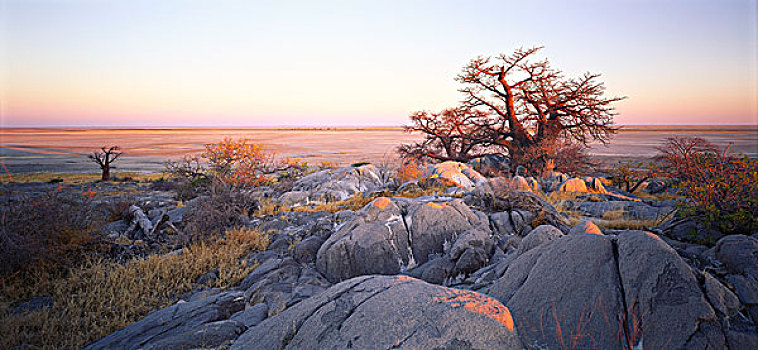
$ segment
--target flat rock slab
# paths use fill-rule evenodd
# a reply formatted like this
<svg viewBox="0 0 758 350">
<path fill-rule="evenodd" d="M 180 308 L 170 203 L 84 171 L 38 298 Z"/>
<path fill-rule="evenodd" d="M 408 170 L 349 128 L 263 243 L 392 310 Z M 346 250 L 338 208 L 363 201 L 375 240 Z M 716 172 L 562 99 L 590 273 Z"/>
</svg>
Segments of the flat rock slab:
<svg viewBox="0 0 758 350">
<path fill-rule="evenodd" d="M 671 213 L 675 208 L 675 206 L 652 206 L 642 202 L 630 201 L 613 201 L 591 202 L 563 201 L 566 210 L 579 212 L 583 215 L 599 218 L 603 218 L 605 213 L 617 211 L 623 211 L 623 217 L 627 219 L 638 220 L 661 220 Z"/>
<path fill-rule="evenodd" d="M 144 318 L 85 347 L 84 349 L 137 349 L 146 347 L 152 344 L 177 345 L 179 341 L 182 348 L 190 348 L 206 346 L 211 342 L 221 342 L 236 338 L 244 326 L 236 322 L 219 324 L 211 324 L 216 321 L 226 320 L 233 314 L 245 308 L 245 300 L 243 292 L 225 292 L 191 302 L 181 302 L 154 312 Z M 177 338 L 176 335 L 185 335 L 186 339 Z M 195 340 L 199 343 L 191 343 L 191 339 Z"/>
<path fill-rule="evenodd" d="M 340 283 L 319 294 L 292 307 L 248 330 L 234 342 L 231 349 L 461 349 L 523 349 L 508 309 L 496 300 L 479 293 L 448 288 L 430 284 L 407 276 L 375 276 L 358 277 Z"/>
</svg>

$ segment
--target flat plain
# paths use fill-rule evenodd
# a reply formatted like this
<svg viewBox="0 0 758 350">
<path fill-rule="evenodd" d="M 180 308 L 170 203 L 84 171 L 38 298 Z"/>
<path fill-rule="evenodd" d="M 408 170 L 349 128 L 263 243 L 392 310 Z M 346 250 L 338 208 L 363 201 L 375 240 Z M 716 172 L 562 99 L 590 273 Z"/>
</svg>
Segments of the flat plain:
<svg viewBox="0 0 758 350">
<path fill-rule="evenodd" d="M 247 137 L 281 157 L 299 158 L 311 164 L 326 162 L 342 165 L 365 161 L 374 162 L 394 156 L 395 150 L 400 144 L 414 142 L 422 139 L 422 134 L 409 134 L 396 127 L 381 128 L 256 128 L 224 129 L 202 128 L 150 129 L 20 128 L 0 128 L 0 160 L 5 168 L 1 169 L 2 173 L 62 172 L 97 172 L 98 168 L 85 157 L 88 153 L 105 145 L 119 145 L 125 154 L 116 164 L 118 171 L 156 172 L 164 169 L 164 161 L 202 152 L 205 143 L 216 142 L 226 137 L 236 138 Z M 609 144 L 592 144 L 589 153 L 602 163 L 612 164 L 618 161 L 649 159 L 657 153 L 656 149 L 667 137 L 680 136 L 695 136 L 702 137 L 721 147 L 730 146 L 731 150 L 742 153 L 752 158 L 758 158 L 758 125 L 744 126 L 628 126 L 621 129 Z"/>
</svg>

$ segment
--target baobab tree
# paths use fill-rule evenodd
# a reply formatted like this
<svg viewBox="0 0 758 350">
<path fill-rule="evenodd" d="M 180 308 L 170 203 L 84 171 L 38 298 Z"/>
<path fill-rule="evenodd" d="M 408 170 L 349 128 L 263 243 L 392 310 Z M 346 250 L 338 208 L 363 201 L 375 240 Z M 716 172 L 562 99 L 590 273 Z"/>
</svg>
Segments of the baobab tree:
<svg viewBox="0 0 758 350">
<path fill-rule="evenodd" d="M 103 174 L 101 178 L 104 182 L 110 180 L 110 171 L 111 167 L 110 164 L 120 157 L 124 153 L 120 152 L 120 146 L 103 146 L 100 151 L 95 151 L 87 157 L 99 165 Z"/>
<path fill-rule="evenodd" d="M 487 133 L 487 129 L 482 127 L 482 121 L 487 120 L 487 113 L 463 107 L 445 109 L 438 113 L 423 111 L 416 112 L 409 117 L 414 125 L 403 126 L 406 132 L 420 132 L 425 134 L 426 138 L 418 143 L 401 145 L 398 150 L 400 154 L 408 158 L 423 159 L 431 159 L 439 161 L 452 160 L 460 162 L 466 162 L 474 158 L 489 154 L 502 152 L 502 148 L 493 144 L 493 138 Z"/>
<path fill-rule="evenodd" d="M 605 97 L 605 85 L 597 80 L 600 74 L 586 73 L 578 78 L 565 78 L 560 70 L 552 68 L 548 60 L 536 60 L 535 56 L 541 47 L 527 49 L 517 49 L 510 55 L 503 54 L 496 57 L 477 57 L 466 65 L 456 80 L 464 85 L 460 90 L 465 96 L 460 109 L 469 109 L 469 114 L 478 116 L 468 122 L 479 145 L 485 147 L 500 147 L 507 152 L 513 163 L 525 165 L 540 173 L 560 151 L 561 147 L 555 146 L 562 140 L 564 144 L 585 146 L 592 141 L 607 142 L 617 129 L 613 126 L 613 118 L 616 114 L 613 104 L 624 97 Z M 439 148 L 435 150 L 440 159 L 452 159 L 445 149 Z M 443 136 L 432 131 L 419 130 L 427 134 L 427 138 L 438 139 Z M 415 124 L 419 125 L 418 121 L 412 118 Z"/>
</svg>

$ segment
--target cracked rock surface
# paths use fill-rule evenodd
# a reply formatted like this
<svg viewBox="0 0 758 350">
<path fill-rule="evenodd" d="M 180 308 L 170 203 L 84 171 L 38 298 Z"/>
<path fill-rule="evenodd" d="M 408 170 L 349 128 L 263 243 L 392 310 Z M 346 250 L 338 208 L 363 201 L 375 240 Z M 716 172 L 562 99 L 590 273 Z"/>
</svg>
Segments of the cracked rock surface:
<svg viewBox="0 0 758 350">
<path fill-rule="evenodd" d="M 358 212 L 322 244 L 317 254 L 316 267 L 331 283 L 362 275 L 375 274 L 396 274 L 426 263 L 431 255 L 442 253 L 446 246 L 450 246 L 458 235 L 470 229 L 482 226 L 485 230 L 489 231 L 487 223 L 481 223 L 480 218 L 459 199 L 439 201 L 423 201 L 400 198 L 379 197 Z"/>
<path fill-rule="evenodd" d="M 628 348 L 644 344 L 644 348 L 670 348 L 674 349 L 705 348 L 726 348 L 725 330 L 695 273 L 671 247 L 655 235 L 641 231 L 626 231 L 616 237 L 591 234 L 563 236 L 542 244 L 506 263 L 503 274 L 487 289 L 487 294 L 499 300 L 509 307 L 519 328 L 519 334 L 524 343 L 551 348 L 573 347 L 578 348 Z M 714 279 L 708 279 L 711 289 L 723 287 Z"/>
<path fill-rule="evenodd" d="M 437 286 L 406 276 L 374 276 L 358 277 L 344 281 L 319 294 L 292 307 L 246 331 L 233 345 L 231 349 L 351 349 L 523 349 L 508 309 L 499 302 L 482 294 Z"/>
<path fill-rule="evenodd" d="M 244 328 L 242 324 L 235 321 L 228 321 L 221 323 L 214 323 L 215 321 L 226 320 L 233 314 L 245 308 L 245 299 L 242 292 L 225 292 L 194 301 L 178 303 L 152 313 L 141 320 L 125 328 L 115 332 L 89 345 L 84 349 L 134 349 L 143 348 L 148 344 L 152 346 L 159 344 L 164 348 L 193 348 L 203 346 L 216 346 L 226 341 L 236 338 Z"/>
</svg>

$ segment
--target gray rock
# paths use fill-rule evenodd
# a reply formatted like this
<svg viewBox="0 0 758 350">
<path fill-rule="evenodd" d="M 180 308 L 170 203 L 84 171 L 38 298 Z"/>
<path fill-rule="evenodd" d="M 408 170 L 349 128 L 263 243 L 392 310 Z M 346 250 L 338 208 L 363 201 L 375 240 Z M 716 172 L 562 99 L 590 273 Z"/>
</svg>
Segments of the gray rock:
<svg viewBox="0 0 758 350">
<path fill-rule="evenodd" d="M 701 286 L 692 270 L 673 249 L 655 235 L 640 231 L 623 231 L 618 237 L 597 235 L 567 235 L 537 246 L 511 261 L 505 259 L 498 264 L 495 271 L 503 274 L 488 289 L 488 293 L 510 307 L 523 342 L 538 347 L 559 348 L 568 344 L 576 348 L 628 348 L 635 347 L 656 348 L 726 348 L 723 324 L 709 302 L 710 298 L 719 301 L 728 313 L 734 306 L 734 301 L 720 285 Z M 711 297 L 707 300 L 705 294 L 710 287 Z"/>
<path fill-rule="evenodd" d="M 710 274 L 706 272 L 703 275 L 704 280 L 703 284 L 708 300 L 715 310 L 719 312 L 724 316 L 729 316 L 739 309 L 740 305 L 738 297 L 730 290 Z"/>
<path fill-rule="evenodd" d="M 283 205 L 292 207 L 305 205 L 309 203 L 309 192 L 303 191 L 292 191 L 281 194 L 277 201 Z"/>
<path fill-rule="evenodd" d="M 52 298 L 48 296 L 40 296 L 32 298 L 28 301 L 22 303 L 12 307 L 11 312 L 15 314 L 26 313 L 37 311 L 52 307 L 54 303 Z"/>
<path fill-rule="evenodd" d="M 226 344 L 240 336 L 247 328 L 242 324 L 233 320 L 224 320 L 215 322 L 204 324 L 196 328 L 180 333 L 176 333 L 145 345 L 142 349 L 147 350 L 155 350 L 166 349 L 179 350 L 203 348 L 213 348 L 221 345 Z"/>
<path fill-rule="evenodd" d="M 445 196 L 446 195 L 452 196 L 461 195 L 468 191 L 464 188 L 460 187 L 448 187 L 444 192 Z"/>
<path fill-rule="evenodd" d="M 563 236 L 563 232 L 551 225 L 541 225 L 534 229 L 521 240 L 518 250 L 519 254 L 522 254 L 542 244 Z"/>
<path fill-rule="evenodd" d="M 311 236 L 302 241 L 295 246 L 293 252 L 293 256 L 298 262 L 305 263 L 310 263 L 315 262 L 317 253 L 319 249 L 326 239 L 322 237 L 318 236 Z"/>
<path fill-rule="evenodd" d="M 335 222 L 341 223 L 344 222 L 353 216 L 356 213 L 352 210 L 342 210 L 335 213 L 334 214 L 334 218 Z"/>
<path fill-rule="evenodd" d="M 230 320 L 236 321 L 240 323 L 249 328 L 254 326 L 258 324 L 267 318 L 269 310 L 268 309 L 268 305 L 264 303 L 259 303 L 236 313 L 230 317 Z"/>
<path fill-rule="evenodd" d="M 285 252 L 289 251 L 291 247 L 292 239 L 290 236 L 282 235 L 275 239 L 268 245 L 266 249 L 272 251 L 280 252 Z"/>
<path fill-rule="evenodd" d="M 197 284 L 206 285 L 210 285 L 218 279 L 218 271 L 219 270 L 215 269 L 199 277 L 195 282 Z"/>
<path fill-rule="evenodd" d="M 505 156 L 498 154 L 493 154 L 476 158 L 468 162 L 468 165 L 478 172 L 486 176 L 501 176 L 510 172 L 510 160 Z"/>
<path fill-rule="evenodd" d="M 582 215 L 598 218 L 603 218 L 605 213 L 613 211 L 623 211 L 624 218 L 635 220 L 661 220 L 668 216 L 677 207 L 673 206 L 662 206 L 660 207 L 652 206 L 642 202 L 630 201 L 615 201 L 593 202 L 579 202 L 566 200 L 562 202 L 566 210 L 577 212 Z"/>
<path fill-rule="evenodd" d="M 216 321 L 228 319 L 231 315 L 243 309 L 245 304 L 243 293 L 239 292 L 226 292 L 192 302 L 181 302 L 152 313 L 142 319 L 85 347 L 85 349 L 138 349 L 173 337 L 179 334 L 188 334 L 206 325 Z"/>
<path fill-rule="evenodd" d="M 430 255 L 443 252 L 444 246 L 454 241 L 458 234 L 472 228 L 481 226 L 479 219 L 461 200 L 457 199 L 439 202 L 380 197 L 368 204 L 347 222 L 322 245 L 317 255 L 316 266 L 330 281 L 335 282 L 357 276 L 371 274 L 396 274 L 413 268 L 428 261 Z"/>
<path fill-rule="evenodd" d="M 389 184 L 386 179 L 380 176 L 381 171 L 371 164 L 355 167 L 350 166 L 337 169 L 326 169 L 306 176 L 296 181 L 293 187 L 293 191 L 287 193 L 297 192 L 280 198 L 289 202 L 306 203 L 326 203 L 344 200 L 358 193 L 378 191 L 386 188 Z"/>
<path fill-rule="evenodd" d="M 468 274 L 472 273 L 486 265 L 488 260 L 488 256 L 483 247 L 468 246 L 458 259 L 453 270 L 453 275 Z"/>
<path fill-rule="evenodd" d="M 659 225 L 659 227 L 665 235 L 679 241 L 713 245 L 724 236 L 722 233 L 716 230 L 697 223 L 692 220 L 688 220 L 682 221 L 677 218 L 674 218 L 668 222 Z"/>
<path fill-rule="evenodd" d="M 442 285 L 446 279 L 452 276 L 455 263 L 446 257 L 438 257 L 428 261 L 411 272 L 411 275 L 432 284 Z"/>
<path fill-rule="evenodd" d="M 408 192 L 421 192 L 422 188 L 419 186 L 418 181 L 413 180 L 411 181 L 407 181 L 400 185 L 396 191 L 397 193 Z"/>
<path fill-rule="evenodd" d="M 270 318 L 245 332 L 233 345 L 231 349 L 345 349 L 349 348 L 366 349 L 410 348 L 433 349 L 472 348 L 483 349 L 522 349 L 508 309 L 498 302 L 482 294 L 437 286 L 406 276 L 363 276 L 345 281 Z"/>
<path fill-rule="evenodd" d="M 532 249 L 521 255 L 508 265 L 506 272 L 489 288 L 489 294 L 510 307 L 523 343 L 546 348 L 561 348 L 562 344 L 569 344 L 575 348 L 620 348 L 618 310 L 623 310 L 623 303 L 612 242 L 608 237 L 593 235 L 562 236 Z M 607 321 L 601 316 L 603 312 L 608 315 Z"/>
<path fill-rule="evenodd" d="M 101 230 L 106 236 L 112 239 L 118 238 L 121 234 L 125 232 L 128 226 L 124 220 L 119 220 L 108 223 Z"/>
<path fill-rule="evenodd" d="M 490 236 L 489 232 L 484 231 L 480 229 L 470 229 L 458 235 L 448 252 L 447 252 L 452 260 L 458 260 L 458 259 L 464 251 L 470 247 L 476 247 L 481 248 L 486 255 L 488 256 L 492 249 L 493 243 L 489 236 Z"/>
<path fill-rule="evenodd" d="M 497 235 L 503 236 L 506 235 L 515 235 L 516 231 L 512 223 L 510 213 L 506 212 L 499 212 L 490 214 L 489 218 L 494 232 Z"/>
<path fill-rule="evenodd" d="M 571 235 L 592 234 L 603 235 L 603 233 L 598 226 L 589 220 L 582 220 L 582 222 L 571 228 L 567 235 Z"/>
<path fill-rule="evenodd" d="M 741 235 L 730 235 L 723 238 L 716 243 L 715 255 L 718 260 L 724 263 L 729 271 L 733 274 L 741 274 L 758 278 L 758 240 L 752 237 Z"/>
<path fill-rule="evenodd" d="M 618 264 L 627 307 L 628 329 L 642 329 L 643 335 L 636 335 L 646 348 L 722 348 L 726 347 L 724 335 L 715 312 L 706 299 L 695 276 L 688 265 L 677 254 L 672 248 L 655 235 L 641 231 L 629 231 L 618 236 Z"/>
</svg>

